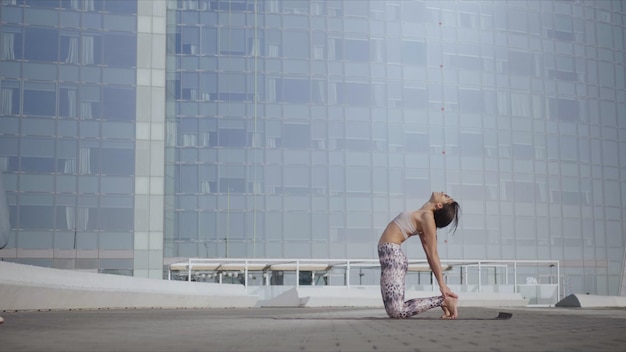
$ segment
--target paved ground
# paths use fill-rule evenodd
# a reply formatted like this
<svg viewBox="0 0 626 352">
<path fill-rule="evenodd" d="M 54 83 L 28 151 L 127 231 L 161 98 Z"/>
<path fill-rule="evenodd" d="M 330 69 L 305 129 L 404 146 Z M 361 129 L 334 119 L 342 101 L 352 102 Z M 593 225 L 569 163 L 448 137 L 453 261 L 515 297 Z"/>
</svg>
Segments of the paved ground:
<svg viewBox="0 0 626 352">
<path fill-rule="evenodd" d="M 388 319 L 383 309 L 345 308 L 290 308 L 143 310 L 43 311 L 0 312 L 6 321 L 0 326 L 0 351 L 90 351 L 358 351 L 620 351 L 624 351 L 626 344 L 626 309 L 536 308 L 460 308 L 461 319 L 454 321 L 438 320 L 439 312 L 434 310 L 406 320 Z M 511 320 L 489 320 L 501 311 L 513 313 Z"/>
</svg>

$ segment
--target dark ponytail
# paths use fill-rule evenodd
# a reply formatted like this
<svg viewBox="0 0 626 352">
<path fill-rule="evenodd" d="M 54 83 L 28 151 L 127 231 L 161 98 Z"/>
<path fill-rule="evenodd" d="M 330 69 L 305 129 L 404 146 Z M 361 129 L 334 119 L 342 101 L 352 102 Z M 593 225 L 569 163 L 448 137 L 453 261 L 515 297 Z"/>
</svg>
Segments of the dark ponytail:
<svg viewBox="0 0 626 352">
<path fill-rule="evenodd" d="M 453 222 L 453 232 L 457 230 L 459 219 L 460 206 L 455 200 L 454 202 L 442 205 L 442 208 L 434 210 L 434 217 L 435 223 L 437 228 L 442 228 L 446 227 Z"/>
</svg>

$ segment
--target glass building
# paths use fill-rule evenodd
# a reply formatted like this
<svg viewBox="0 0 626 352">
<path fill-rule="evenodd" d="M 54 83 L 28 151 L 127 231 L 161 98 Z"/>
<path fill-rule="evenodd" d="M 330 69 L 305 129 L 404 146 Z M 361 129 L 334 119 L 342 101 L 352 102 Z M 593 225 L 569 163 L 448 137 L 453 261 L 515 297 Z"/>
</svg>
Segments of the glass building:
<svg viewBox="0 0 626 352">
<path fill-rule="evenodd" d="M 624 273 L 626 222 L 626 124 L 625 39 L 626 3 L 619 1 L 478 1 L 182 0 L 174 1 L 54 0 L 0 0 L 0 160 L 11 223 L 9 243 L 0 253 L 2 259 L 37 265 L 162 278 L 163 266 L 187 257 L 310 258 L 375 258 L 377 239 L 389 221 L 401 210 L 420 207 L 433 191 L 444 190 L 460 202 L 463 212 L 457 233 L 439 232 L 440 255 L 450 259 L 560 259 L 565 291 L 620 295 Z M 419 240 L 404 244 L 409 258 L 423 258 Z"/>
</svg>

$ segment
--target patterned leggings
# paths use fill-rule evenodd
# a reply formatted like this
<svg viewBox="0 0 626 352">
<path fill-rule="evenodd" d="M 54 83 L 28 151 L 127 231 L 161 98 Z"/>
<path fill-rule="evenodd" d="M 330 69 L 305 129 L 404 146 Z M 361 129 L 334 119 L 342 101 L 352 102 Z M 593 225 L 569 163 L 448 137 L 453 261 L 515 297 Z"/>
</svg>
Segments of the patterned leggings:
<svg viewBox="0 0 626 352">
<path fill-rule="evenodd" d="M 405 295 L 405 279 L 408 267 L 408 261 L 406 256 L 402 251 L 400 245 L 392 243 L 383 243 L 378 246 L 378 251 L 381 268 L 381 277 L 380 286 L 385 309 L 389 317 L 394 318 L 408 318 L 412 316 L 426 311 L 433 308 L 441 306 L 444 300 L 444 296 L 437 296 L 425 298 L 417 298 L 404 301 Z"/>
</svg>

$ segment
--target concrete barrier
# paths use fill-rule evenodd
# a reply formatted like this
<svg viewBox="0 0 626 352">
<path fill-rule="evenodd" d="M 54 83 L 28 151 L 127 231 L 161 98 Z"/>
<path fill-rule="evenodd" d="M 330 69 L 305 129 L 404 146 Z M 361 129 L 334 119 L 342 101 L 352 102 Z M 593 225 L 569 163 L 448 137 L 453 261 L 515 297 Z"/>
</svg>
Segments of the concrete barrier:
<svg viewBox="0 0 626 352">
<path fill-rule="evenodd" d="M 485 292 L 483 293 L 459 293 L 459 307 L 527 307 L 529 300 L 525 298 L 519 293 L 507 293 Z"/>
<path fill-rule="evenodd" d="M 246 294 L 244 286 L 239 285 L 221 285 L 217 284 L 160 280 L 116 275 L 91 273 L 48 268 L 4 262 L 0 262 L 0 310 L 36 310 L 134 308 L 234 308 L 255 307 L 257 300 L 257 296 Z"/>
<path fill-rule="evenodd" d="M 265 302 L 262 307 L 383 307 L 380 289 L 376 286 L 359 287 L 327 286 L 302 286 L 288 290 Z M 529 301 L 517 293 L 459 293 L 459 307 L 526 307 Z M 406 299 L 437 296 L 439 292 L 427 291 L 407 291 L 405 295 Z"/>
<path fill-rule="evenodd" d="M 263 307 L 382 307 L 382 301 L 379 289 L 361 288 L 338 286 L 300 286 L 289 290 L 269 300 L 263 304 Z"/>
<path fill-rule="evenodd" d="M 298 287 L 270 286 L 248 287 L 248 290 L 242 285 L 160 280 L 107 274 L 100 274 L 56 269 L 5 262 L 0 262 L 0 310 L 110 309 L 115 308 L 231 308 L 266 307 L 383 307 L 379 286 L 302 286 Z M 524 307 L 529 302 L 519 294 L 510 292 L 490 292 L 474 293 L 456 292 L 460 295 L 459 307 Z M 436 296 L 440 292 L 429 290 L 425 291 L 407 290 L 405 297 L 414 298 Z"/>
<path fill-rule="evenodd" d="M 603 296 L 599 295 L 577 294 L 570 294 L 558 302 L 555 306 L 558 307 L 580 307 L 585 308 L 594 307 L 598 308 L 605 307 L 626 307 L 626 297 L 620 296 Z"/>
</svg>

